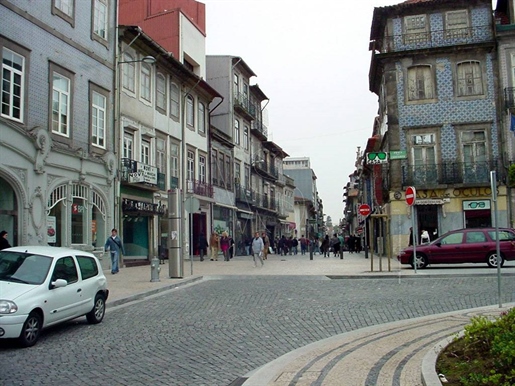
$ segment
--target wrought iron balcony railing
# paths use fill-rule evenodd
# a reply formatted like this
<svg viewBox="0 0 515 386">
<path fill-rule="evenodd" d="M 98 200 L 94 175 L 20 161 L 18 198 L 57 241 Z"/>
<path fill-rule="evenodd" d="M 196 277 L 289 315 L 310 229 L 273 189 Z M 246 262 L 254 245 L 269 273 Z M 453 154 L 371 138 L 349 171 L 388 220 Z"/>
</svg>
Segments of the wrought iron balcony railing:
<svg viewBox="0 0 515 386">
<path fill-rule="evenodd" d="M 191 194 L 194 194 L 205 197 L 213 198 L 214 192 L 213 186 L 209 183 L 203 182 L 196 180 L 188 180 L 187 183 L 187 192 Z"/>
<path fill-rule="evenodd" d="M 495 161 L 473 162 L 447 162 L 439 164 L 425 165 L 408 165 L 407 161 L 403 161 L 402 166 L 402 182 L 403 186 L 428 186 L 443 185 L 466 184 L 490 184 L 490 171 L 496 171 L 498 181 L 505 181 L 505 172 L 500 162 Z"/>
<path fill-rule="evenodd" d="M 432 48 L 489 42 L 494 42 L 494 31 L 491 25 L 478 26 L 467 28 L 461 28 L 441 30 L 435 30 L 417 33 L 393 35 L 384 37 L 373 42 L 373 49 L 381 53 L 387 53 L 412 50 Z"/>
<path fill-rule="evenodd" d="M 247 115 L 251 120 L 256 118 L 256 106 L 250 101 L 249 96 L 244 94 L 240 92 L 236 92 L 234 96 L 234 108 L 238 110 L 239 112 Z"/>
<path fill-rule="evenodd" d="M 246 204 L 253 205 L 256 203 L 255 193 L 250 189 L 245 187 L 238 184 L 235 184 L 235 197 L 237 201 L 241 202 Z"/>
<path fill-rule="evenodd" d="M 260 134 L 265 138 L 269 137 L 268 136 L 268 130 L 266 124 L 265 126 L 261 120 L 254 120 L 252 124 L 252 130 Z"/>
</svg>

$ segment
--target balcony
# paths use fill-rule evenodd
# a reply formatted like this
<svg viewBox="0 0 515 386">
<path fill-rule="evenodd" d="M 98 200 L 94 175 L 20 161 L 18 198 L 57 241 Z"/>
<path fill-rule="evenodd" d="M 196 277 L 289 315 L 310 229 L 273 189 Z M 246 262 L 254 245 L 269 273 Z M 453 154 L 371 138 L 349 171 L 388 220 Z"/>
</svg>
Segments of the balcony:
<svg viewBox="0 0 515 386">
<path fill-rule="evenodd" d="M 252 134 L 256 135 L 260 140 L 266 140 L 268 137 L 268 131 L 267 126 L 263 124 L 263 122 L 259 120 L 255 120 L 252 124 L 251 130 Z"/>
<path fill-rule="evenodd" d="M 164 173 L 160 173 L 158 168 L 127 158 L 122 158 L 120 170 L 121 182 L 125 184 L 136 185 L 145 189 L 154 190 L 166 190 L 166 176 Z"/>
<path fill-rule="evenodd" d="M 504 89 L 504 99 L 505 107 L 506 109 L 515 108 L 515 87 L 508 87 Z"/>
<path fill-rule="evenodd" d="M 256 107 L 250 101 L 249 96 L 242 93 L 238 92 L 234 94 L 234 109 L 239 113 L 249 120 L 254 120 L 256 117 Z"/>
<path fill-rule="evenodd" d="M 213 186 L 211 184 L 203 182 L 196 180 L 188 180 L 187 183 L 187 193 L 190 194 L 194 194 L 199 196 L 213 198 L 214 192 Z"/>
<path fill-rule="evenodd" d="M 403 161 L 401 166 L 402 170 L 402 186 L 415 186 L 419 188 L 426 187 L 433 187 L 437 185 L 485 185 L 490 184 L 490 171 L 496 171 L 498 181 L 505 181 L 505 171 L 501 164 L 496 161 L 472 162 L 449 162 L 440 164 L 413 166 L 415 165 L 408 165 L 407 161 Z"/>
<path fill-rule="evenodd" d="M 255 193 L 250 189 L 249 189 L 237 184 L 235 184 L 235 195 L 236 201 L 249 205 L 255 205 L 256 201 L 255 197 Z"/>
<path fill-rule="evenodd" d="M 279 176 L 278 169 L 274 166 L 276 165 L 269 164 L 265 162 L 254 162 L 253 165 L 256 172 L 260 177 L 271 179 L 275 181 L 279 178 Z"/>
<path fill-rule="evenodd" d="M 373 49 L 382 54 L 387 53 L 445 47 L 449 47 L 462 45 L 484 43 L 494 43 L 493 27 L 489 25 L 466 28 L 461 28 L 423 32 L 419 33 L 392 35 L 384 37 L 373 42 Z"/>
</svg>

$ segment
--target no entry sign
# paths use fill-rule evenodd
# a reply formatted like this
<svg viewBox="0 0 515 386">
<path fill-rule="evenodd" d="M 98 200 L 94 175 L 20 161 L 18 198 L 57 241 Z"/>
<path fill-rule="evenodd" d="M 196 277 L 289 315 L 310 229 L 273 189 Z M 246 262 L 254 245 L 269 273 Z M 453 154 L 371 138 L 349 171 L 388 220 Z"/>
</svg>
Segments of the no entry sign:
<svg viewBox="0 0 515 386">
<path fill-rule="evenodd" d="M 416 191 L 415 187 L 411 186 L 410 186 L 406 188 L 405 195 L 406 202 L 408 206 L 411 206 L 415 204 L 416 198 Z"/>
<path fill-rule="evenodd" d="M 369 205 L 367 204 L 363 204 L 358 207 L 359 214 L 361 214 L 363 216 L 367 216 L 371 213 L 371 209 Z"/>
</svg>

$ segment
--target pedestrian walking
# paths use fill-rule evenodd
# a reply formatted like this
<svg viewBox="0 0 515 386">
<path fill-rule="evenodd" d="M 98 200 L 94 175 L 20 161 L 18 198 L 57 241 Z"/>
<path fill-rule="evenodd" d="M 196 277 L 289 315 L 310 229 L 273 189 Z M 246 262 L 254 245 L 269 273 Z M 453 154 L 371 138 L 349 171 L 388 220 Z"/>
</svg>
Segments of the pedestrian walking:
<svg viewBox="0 0 515 386">
<path fill-rule="evenodd" d="M 229 234 L 229 259 L 232 259 L 234 256 L 235 243 L 233 238 Z"/>
<path fill-rule="evenodd" d="M 413 230 L 411 226 L 409 229 L 409 239 L 408 246 L 413 246 Z"/>
<path fill-rule="evenodd" d="M 119 263 L 120 253 L 125 255 L 124 247 L 122 241 L 118 235 L 116 227 L 111 230 L 111 236 L 108 237 L 104 246 L 104 250 L 107 252 L 109 249 L 111 258 L 111 273 L 116 275 L 119 271 Z"/>
<path fill-rule="evenodd" d="M 354 235 L 352 233 L 347 240 L 349 253 L 351 253 L 351 254 L 355 252 L 356 244 L 356 239 Z"/>
<path fill-rule="evenodd" d="M 12 247 L 11 246 L 7 238 L 8 236 L 8 232 L 4 230 L 0 232 L 0 250 L 1 250 Z"/>
<path fill-rule="evenodd" d="M 204 257 L 207 253 L 207 249 L 209 246 L 207 239 L 203 232 L 200 232 L 199 237 L 199 251 L 200 261 L 204 261 Z"/>
<path fill-rule="evenodd" d="M 210 261 L 217 261 L 218 254 L 219 248 L 219 237 L 217 233 L 213 232 L 210 238 L 209 244 L 211 251 Z"/>
<path fill-rule="evenodd" d="M 254 238 L 252 242 L 252 247 L 253 257 L 254 267 L 257 267 L 257 258 L 261 262 L 261 266 L 265 265 L 264 264 L 262 256 L 263 256 L 264 243 L 261 237 L 259 237 L 259 232 L 256 232 Z"/>
<path fill-rule="evenodd" d="M 340 251 L 340 241 L 337 236 L 337 234 L 334 234 L 330 242 L 330 245 L 334 254 L 334 257 L 336 257 L 339 255 Z"/>
<path fill-rule="evenodd" d="M 267 257 L 269 252 L 270 242 L 268 237 L 266 234 L 266 232 L 262 232 L 262 236 L 261 237 L 263 241 L 264 246 L 263 247 L 263 260 L 267 260 Z"/>
<path fill-rule="evenodd" d="M 282 235 L 281 239 L 278 242 L 278 246 L 281 256 L 287 254 L 286 238 L 285 235 Z"/>
<path fill-rule="evenodd" d="M 323 253 L 324 257 L 330 257 L 329 249 L 330 245 L 329 235 L 326 235 L 322 242 L 321 247 L 321 253 Z"/>
<path fill-rule="evenodd" d="M 301 255 L 304 255 L 306 253 L 308 245 L 308 239 L 305 238 L 303 234 L 300 239 L 301 253 Z"/>
<path fill-rule="evenodd" d="M 421 237 L 421 244 L 428 244 L 430 242 L 430 238 L 429 234 L 427 230 L 422 230 Z"/>
<path fill-rule="evenodd" d="M 297 238 L 295 237 L 293 237 L 292 242 L 292 250 L 294 255 L 297 255 L 298 251 L 298 245 L 299 243 Z"/>
<path fill-rule="evenodd" d="M 228 234 L 225 230 L 222 234 L 222 236 L 220 239 L 220 248 L 222 252 L 224 257 L 224 261 L 229 261 L 229 253 L 230 241 L 228 235 Z"/>
</svg>

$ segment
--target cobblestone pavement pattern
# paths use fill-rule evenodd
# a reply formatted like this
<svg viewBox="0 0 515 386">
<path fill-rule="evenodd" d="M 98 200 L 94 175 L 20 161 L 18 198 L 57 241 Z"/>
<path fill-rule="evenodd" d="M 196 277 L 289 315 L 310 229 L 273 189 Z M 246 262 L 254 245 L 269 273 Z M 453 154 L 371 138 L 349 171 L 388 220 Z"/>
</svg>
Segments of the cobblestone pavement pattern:
<svg viewBox="0 0 515 386">
<path fill-rule="evenodd" d="M 110 309 L 101 325 L 88 326 L 84 318 L 53 328 L 51 333 L 45 333 L 35 347 L 28 349 L 14 348 L 4 343 L 0 343 L 0 385 L 21 385 L 185 385 L 228 386 L 237 379 L 284 354 L 313 342 L 345 332 L 379 324 L 434 314 L 497 304 L 497 280 L 494 276 L 426 278 L 352 278 L 331 280 L 321 276 L 274 277 L 266 276 L 234 276 L 216 280 L 203 280 L 197 284 L 178 288 L 143 300 Z M 515 280 L 506 280 L 503 285 L 503 302 L 511 302 L 515 287 Z"/>
</svg>

